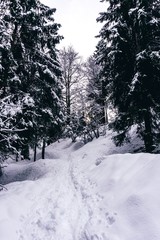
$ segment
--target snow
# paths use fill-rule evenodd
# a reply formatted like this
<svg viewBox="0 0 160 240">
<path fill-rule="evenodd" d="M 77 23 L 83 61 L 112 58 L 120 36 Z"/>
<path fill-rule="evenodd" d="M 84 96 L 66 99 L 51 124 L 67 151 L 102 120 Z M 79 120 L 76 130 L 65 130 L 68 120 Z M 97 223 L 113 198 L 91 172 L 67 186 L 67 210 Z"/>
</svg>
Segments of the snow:
<svg viewBox="0 0 160 240">
<path fill-rule="evenodd" d="M 140 153 L 135 154 L 129 153 L 133 145 L 142 143 L 135 139 L 132 144 L 116 148 L 111 140 L 112 135 L 109 131 L 106 136 L 102 137 L 84 145 L 79 141 L 73 144 L 70 139 L 62 139 L 46 148 L 46 154 L 47 159 L 34 162 L 23 161 L 16 163 L 12 161 L 7 162 L 7 168 L 3 168 L 4 174 L 0 181 L 9 190 L 0 192 L 0 240 L 97 240 L 160 240 L 160 229 L 159 225 L 160 219 L 160 176 L 159 172 L 160 166 L 160 155 Z"/>
</svg>

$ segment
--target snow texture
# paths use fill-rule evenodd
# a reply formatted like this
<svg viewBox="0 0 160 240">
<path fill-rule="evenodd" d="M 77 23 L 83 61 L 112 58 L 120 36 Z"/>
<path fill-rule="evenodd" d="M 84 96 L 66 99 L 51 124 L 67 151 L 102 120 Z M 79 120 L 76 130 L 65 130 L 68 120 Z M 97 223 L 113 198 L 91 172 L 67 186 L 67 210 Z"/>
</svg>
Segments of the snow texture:
<svg viewBox="0 0 160 240">
<path fill-rule="evenodd" d="M 120 148 L 115 148 L 111 140 L 111 132 L 106 136 L 98 139 L 83 146 L 80 142 L 73 143 L 68 139 L 63 139 L 51 145 L 47 149 L 47 159 L 29 163 L 25 161 L 8 163 L 8 167 L 3 169 L 4 174 L 0 181 L 9 189 L 0 192 L 0 240 L 123 240 L 160 240 L 160 229 L 159 225 L 160 219 L 160 176 L 159 172 L 160 166 L 160 155 L 139 153 L 135 154 L 127 153 L 129 146 L 125 146 Z"/>
</svg>

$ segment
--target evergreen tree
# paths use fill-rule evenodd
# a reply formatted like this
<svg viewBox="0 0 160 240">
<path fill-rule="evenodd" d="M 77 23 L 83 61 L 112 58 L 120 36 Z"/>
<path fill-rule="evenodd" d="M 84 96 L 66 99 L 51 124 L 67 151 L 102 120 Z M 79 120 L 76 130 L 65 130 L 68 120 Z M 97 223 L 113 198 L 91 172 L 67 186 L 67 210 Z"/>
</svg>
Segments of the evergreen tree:
<svg viewBox="0 0 160 240">
<path fill-rule="evenodd" d="M 158 1 L 150 0 L 152 1 L 140 0 L 136 1 L 118 0 L 109 1 L 105 1 L 110 3 L 107 12 L 101 13 L 98 21 L 105 23 L 99 35 L 101 39 L 97 47 L 97 58 L 102 67 L 102 77 L 105 78 L 106 94 L 110 96 L 110 100 L 117 112 L 117 115 L 113 125 L 118 134 L 115 138 L 116 143 L 120 144 L 125 140 L 127 140 L 128 132 L 132 125 L 137 124 L 139 133 L 140 133 L 144 141 L 146 150 L 148 152 L 152 151 L 155 137 L 153 126 L 154 128 L 156 121 L 155 117 L 158 117 L 159 100 L 157 96 L 157 90 L 159 87 L 159 52 L 160 48 L 158 39 L 160 35 L 159 6 Z"/>
<path fill-rule="evenodd" d="M 19 82 L 19 78 L 16 73 L 17 65 L 14 59 L 13 54 L 11 49 L 12 35 L 10 34 L 12 30 L 10 22 L 11 21 L 11 17 L 8 12 L 9 5 L 9 1 L 1 1 L 0 6 L 0 149 L 3 153 L 7 153 L 10 149 L 15 149 L 11 143 L 19 138 L 15 130 L 17 127 L 15 121 L 15 117 L 18 112 L 21 111 L 21 105 L 17 98 L 16 93 L 13 89 L 16 88 L 17 83 Z"/>
<path fill-rule="evenodd" d="M 135 121 L 139 124 L 139 132 L 144 140 L 145 146 L 147 153 L 152 151 L 157 140 L 157 133 L 159 130 L 159 110 L 160 102 L 159 98 L 160 80 L 160 3 L 157 1 L 138 1 L 137 2 L 130 11 L 129 13 L 132 29 L 132 42 L 134 42 L 135 51 L 134 52 L 135 57 L 134 70 L 134 76 L 131 84 L 130 95 L 131 109 L 134 114 Z"/>
<path fill-rule="evenodd" d="M 29 0 L 25 1 L 19 0 L 12 0 L 14 1 L 1 2 L 1 8 L 5 6 L 6 12 L 1 13 L 1 21 L 4 27 L 4 23 L 6 20 L 9 30 L 5 29 L 10 38 L 8 41 L 11 65 L 8 68 L 3 66 L 3 72 L 12 73 L 12 81 L 9 81 L 9 76 L 5 75 L 3 82 L 8 82 L 8 95 L 14 96 L 14 105 L 21 103 L 21 111 L 17 112 L 17 113 L 13 120 L 15 122 L 18 129 L 24 129 L 23 131 L 19 131 L 18 135 L 20 139 L 20 143 L 15 143 L 15 147 L 19 150 L 23 152 L 24 157 L 28 157 L 29 150 L 29 145 L 35 143 L 37 146 L 37 142 L 43 140 L 41 139 L 48 140 L 48 133 L 52 128 L 52 134 L 56 134 L 60 129 L 60 123 L 62 123 L 63 114 L 61 110 L 62 108 L 61 95 L 62 83 L 61 85 L 62 75 L 60 65 L 57 56 L 56 44 L 60 41 L 61 38 L 58 34 L 59 24 L 55 23 L 53 16 L 55 9 L 52 9 L 42 4 L 37 0 Z M 4 47 L 4 39 L 6 36 L 2 34 L 3 49 Z"/>
</svg>

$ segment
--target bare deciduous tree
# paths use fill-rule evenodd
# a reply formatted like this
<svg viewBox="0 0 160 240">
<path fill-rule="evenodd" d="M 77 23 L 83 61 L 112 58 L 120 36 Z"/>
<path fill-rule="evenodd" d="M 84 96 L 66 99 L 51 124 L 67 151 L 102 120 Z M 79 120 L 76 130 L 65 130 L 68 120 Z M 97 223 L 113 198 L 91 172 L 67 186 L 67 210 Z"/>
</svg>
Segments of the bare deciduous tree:
<svg viewBox="0 0 160 240">
<path fill-rule="evenodd" d="M 70 46 L 67 48 L 63 48 L 60 52 L 59 57 L 60 55 L 60 61 L 62 68 L 63 72 L 64 88 L 64 100 L 66 108 L 67 121 L 68 125 L 70 122 L 71 114 L 76 111 L 78 111 L 77 106 L 79 100 L 80 102 L 80 97 L 82 100 L 82 94 L 84 97 L 85 81 L 85 77 L 84 64 L 81 57 L 79 55 L 73 48 L 74 47 Z M 78 105 L 83 105 L 81 104 L 80 104 Z"/>
</svg>

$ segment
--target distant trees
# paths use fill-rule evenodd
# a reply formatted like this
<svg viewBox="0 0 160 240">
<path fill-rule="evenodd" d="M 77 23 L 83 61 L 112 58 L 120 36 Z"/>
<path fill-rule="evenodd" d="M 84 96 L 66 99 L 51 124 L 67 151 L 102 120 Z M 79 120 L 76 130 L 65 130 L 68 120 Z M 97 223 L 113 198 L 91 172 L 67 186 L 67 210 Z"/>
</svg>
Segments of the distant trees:
<svg viewBox="0 0 160 240">
<path fill-rule="evenodd" d="M 100 77 L 100 67 L 101 66 L 96 63 L 96 59 L 94 55 L 91 55 L 87 60 L 85 64 L 85 70 L 87 81 L 88 82 L 86 90 L 87 94 L 87 131 L 91 138 L 95 137 L 99 137 L 99 129 L 102 124 L 106 124 L 107 122 L 107 114 L 105 115 L 107 112 L 105 101 L 106 97 L 103 90 L 103 82 L 101 78 Z"/>
<path fill-rule="evenodd" d="M 86 76 L 88 81 L 87 88 L 87 97 L 89 108 L 89 116 L 90 118 L 95 120 L 96 123 L 96 120 L 98 125 L 98 123 L 100 124 L 105 123 L 105 115 L 104 111 L 105 105 L 105 99 L 106 97 L 104 93 L 103 85 L 103 81 L 100 77 L 100 64 L 99 66 L 96 62 L 96 58 L 93 54 L 93 56 L 91 56 L 87 59 L 85 67 L 86 71 Z"/>
<path fill-rule="evenodd" d="M 63 86 L 64 84 L 63 93 L 63 98 L 65 107 L 66 119 L 66 128 L 67 136 L 71 136 L 73 141 L 74 141 L 78 134 L 81 132 L 82 128 L 81 121 L 84 117 L 86 109 L 86 85 L 85 68 L 84 63 L 82 59 L 72 46 L 70 46 L 66 48 L 61 49 L 59 54 L 61 66 L 63 71 Z"/>
<path fill-rule="evenodd" d="M 60 52 L 60 60 L 63 72 L 63 79 L 64 87 L 63 92 L 64 102 L 66 109 L 66 118 L 67 116 L 66 124 L 66 128 L 67 136 L 71 136 L 73 141 L 75 140 L 77 136 L 83 136 L 85 142 L 99 136 L 99 125 L 105 123 L 105 119 L 106 120 L 104 111 L 105 105 L 105 96 L 103 90 L 103 83 L 99 75 L 100 71 L 100 67 L 96 64 L 96 60 L 94 56 L 89 57 L 85 62 L 79 55 L 73 48 L 74 47 L 69 46 L 68 48 L 63 48 Z"/>
<path fill-rule="evenodd" d="M 66 110 L 67 122 L 69 124 L 71 120 L 71 115 L 76 112 L 77 107 L 76 106 L 78 102 L 78 98 L 81 96 L 82 88 L 86 88 L 84 86 L 84 64 L 81 57 L 79 55 L 74 49 L 72 46 L 68 46 L 70 47 L 65 47 L 59 52 L 60 61 L 63 73 L 63 82 L 64 86 L 63 93 L 63 97 Z"/>
<path fill-rule="evenodd" d="M 63 38 L 58 35 L 59 24 L 55 23 L 54 16 L 55 9 L 51 9 L 36 0 L 7 0 L 0 2 L 0 150 L 1 154 L 15 153 L 25 158 L 29 158 L 29 147 L 34 148 L 34 160 L 36 160 L 36 149 L 39 144 L 43 145 L 42 155 L 44 159 L 45 146 L 60 135 L 64 121 L 66 126 L 72 134 L 72 139 L 81 134 L 88 135 L 92 140 L 92 135 L 99 137 L 98 126 L 107 122 L 106 101 L 114 107 L 116 114 L 112 127 L 117 133 L 114 139 L 117 145 L 129 139 L 129 129 L 136 124 L 138 134 L 143 138 L 146 151 L 150 152 L 154 149 L 159 137 L 160 105 L 159 91 L 160 87 L 160 6 L 159 1 L 153 0 L 111 0 L 101 0 L 110 3 L 107 11 L 100 14 L 98 21 L 104 23 L 99 35 L 100 39 L 94 54 L 85 63 L 73 47 L 64 48 L 58 53 L 56 45 Z"/>
<path fill-rule="evenodd" d="M 43 141 L 45 147 L 45 142 L 49 141 L 48 137 L 55 138 L 56 134 L 61 131 L 61 126 L 63 121 L 62 93 L 62 74 L 59 62 L 57 56 L 56 44 L 60 41 L 62 37 L 58 35 L 59 24 L 55 23 L 53 15 L 55 10 L 48 7 L 42 4 L 37 0 L 28 1 L 16 0 L 7 0 L 0 3 L 0 54 L 1 59 L 0 64 L 1 77 L 0 78 L 0 100 L 1 104 L 0 119 L 1 128 L 0 133 L 0 151 L 4 152 L 4 150 L 22 154 L 25 158 L 29 158 L 29 146 L 37 145 L 38 143 Z"/>
<path fill-rule="evenodd" d="M 121 144 L 128 139 L 128 130 L 135 124 L 137 124 L 137 130 L 144 141 L 146 151 L 150 153 L 153 149 L 156 142 L 159 117 L 159 109 L 160 103 L 158 95 L 160 87 L 160 40 L 160 6 L 158 1 L 153 0 L 145 1 L 140 0 L 136 1 L 118 0 L 120 1 L 105 1 L 110 3 L 107 12 L 101 13 L 97 21 L 105 23 L 99 34 L 100 40 L 97 46 L 97 60 L 101 66 L 101 75 L 105 81 L 105 85 L 106 95 L 108 95 L 111 102 L 116 110 L 117 114 L 113 124 L 113 127 L 118 133 L 115 139 L 116 144 Z"/>
</svg>

